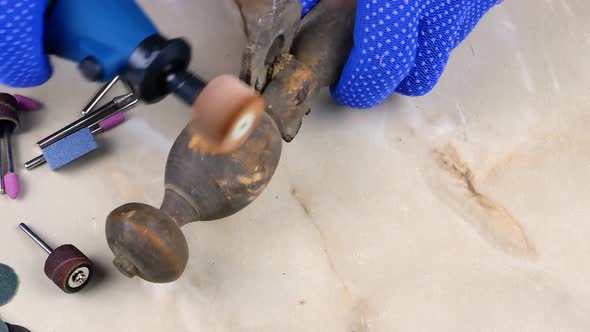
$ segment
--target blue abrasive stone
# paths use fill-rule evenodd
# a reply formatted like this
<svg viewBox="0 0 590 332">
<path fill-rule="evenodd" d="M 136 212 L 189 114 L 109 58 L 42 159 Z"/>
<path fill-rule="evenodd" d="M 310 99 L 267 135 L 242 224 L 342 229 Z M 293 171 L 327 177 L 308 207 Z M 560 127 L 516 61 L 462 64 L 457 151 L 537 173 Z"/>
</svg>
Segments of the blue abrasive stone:
<svg viewBox="0 0 590 332">
<path fill-rule="evenodd" d="M 0 332 L 9 332 L 8 325 L 7 327 L 6 323 L 0 320 Z"/>
<path fill-rule="evenodd" d="M 88 128 L 85 128 L 43 149 L 43 154 L 51 170 L 55 170 L 85 155 L 98 148 L 97 144 L 94 137 Z"/>
<path fill-rule="evenodd" d="M 18 278 L 14 270 L 8 266 L 0 263 L 0 306 L 7 304 L 15 295 L 18 287 Z M 1 325 L 0 327 L 0 332 L 2 332 Z"/>
</svg>

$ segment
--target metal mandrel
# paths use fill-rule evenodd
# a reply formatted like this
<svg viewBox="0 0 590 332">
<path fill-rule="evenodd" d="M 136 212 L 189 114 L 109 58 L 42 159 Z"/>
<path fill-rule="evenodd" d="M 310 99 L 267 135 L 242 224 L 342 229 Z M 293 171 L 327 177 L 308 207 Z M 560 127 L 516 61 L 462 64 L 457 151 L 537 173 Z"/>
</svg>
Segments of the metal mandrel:
<svg viewBox="0 0 590 332">
<path fill-rule="evenodd" d="M 123 111 L 121 111 L 102 121 L 99 124 L 92 127 L 90 129 L 91 134 L 96 136 L 97 135 L 105 132 L 112 129 L 126 121 L 126 118 Z M 26 162 L 24 165 L 27 170 L 31 170 L 40 166 L 48 162 L 47 161 L 44 154 L 42 154 Z M 129 109 L 130 107 L 125 108 Z"/>
<path fill-rule="evenodd" d="M 119 80 L 119 76 L 116 76 L 108 82 L 98 91 L 96 95 L 92 97 L 88 104 L 82 109 L 82 115 L 86 115 L 91 112 L 93 111 L 96 106 L 100 101 Z"/>
<path fill-rule="evenodd" d="M 15 172 L 12 145 L 12 133 L 19 127 L 20 123 L 17 111 L 18 105 L 17 101 L 14 96 L 4 93 L 0 93 L 0 135 L 2 148 L 0 154 L 0 182 L 1 192 L 7 194 L 13 199 L 17 198 L 20 192 L 20 181 L 18 176 Z"/>
<path fill-rule="evenodd" d="M 18 226 L 24 232 L 40 246 L 45 251 L 49 254 L 45 264 L 44 270 L 47 277 L 53 281 L 60 289 L 66 293 L 76 293 L 83 289 L 90 281 L 93 275 L 93 264 L 90 259 L 74 246 L 70 244 L 63 245 L 57 248 L 53 249 L 30 229 L 26 224 L 22 223 Z"/>
<path fill-rule="evenodd" d="M 43 151 L 43 155 L 40 155 L 26 162 L 24 165 L 27 170 L 31 170 L 44 164 L 50 160 L 54 161 L 49 163 L 50 167 L 54 170 L 94 150 L 97 146 L 92 136 L 110 130 L 124 122 L 126 118 L 124 113 L 138 104 L 139 100 L 132 92 L 113 98 L 110 102 L 95 110 L 93 108 L 100 100 L 118 79 L 116 78 L 104 86 L 84 109 L 85 116 L 38 142 Z M 78 149 L 68 149 L 64 152 L 62 147 L 78 147 Z M 87 133 L 89 129 L 90 134 L 82 134 L 85 130 Z M 58 152 L 59 156 L 53 154 Z"/>
<path fill-rule="evenodd" d="M 98 109 L 64 127 L 56 132 L 37 142 L 38 146 L 43 149 L 56 142 L 70 135 L 75 132 L 84 128 L 90 128 L 97 125 L 102 121 L 117 113 L 129 108 L 131 104 L 134 105 L 137 103 L 136 98 L 132 92 L 124 95 L 116 97 L 111 101 Z"/>
</svg>

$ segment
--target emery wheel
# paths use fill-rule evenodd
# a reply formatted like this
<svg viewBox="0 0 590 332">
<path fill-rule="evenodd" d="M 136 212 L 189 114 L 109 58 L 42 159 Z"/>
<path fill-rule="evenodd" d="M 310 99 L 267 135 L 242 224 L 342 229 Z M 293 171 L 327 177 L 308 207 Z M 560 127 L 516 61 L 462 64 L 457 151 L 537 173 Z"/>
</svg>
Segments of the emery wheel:
<svg viewBox="0 0 590 332">
<path fill-rule="evenodd" d="M 79 250 L 74 246 L 70 244 L 63 245 L 55 249 L 53 249 L 46 243 L 25 224 L 21 223 L 19 227 L 44 250 L 49 254 L 44 267 L 44 271 L 47 277 L 53 281 L 60 289 L 69 294 L 78 292 L 84 288 L 90 281 L 93 275 L 93 263 Z"/>
<path fill-rule="evenodd" d="M 44 270 L 46 275 L 50 279 L 61 289 L 67 293 L 75 293 L 81 290 L 88 284 L 92 277 L 93 273 L 93 264 L 82 252 L 72 245 L 67 244 L 59 247 L 53 250 L 46 260 Z"/>
<path fill-rule="evenodd" d="M 20 123 L 17 111 L 17 107 L 18 103 L 14 96 L 6 93 L 0 93 L 0 122 L 6 122 L 11 124 L 12 130 L 16 130 L 19 126 Z"/>
<path fill-rule="evenodd" d="M 205 152 L 212 154 L 225 154 L 237 150 L 246 140 L 254 130 L 265 107 L 263 98 L 254 90 L 242 82 L 236 77 L 229 75 L 222 75 L 210 81 L 197 98 L 193 105 L 192 120 L 189 125 L 189 129 L 192 135 L 191 146 Z"/>
</svg>

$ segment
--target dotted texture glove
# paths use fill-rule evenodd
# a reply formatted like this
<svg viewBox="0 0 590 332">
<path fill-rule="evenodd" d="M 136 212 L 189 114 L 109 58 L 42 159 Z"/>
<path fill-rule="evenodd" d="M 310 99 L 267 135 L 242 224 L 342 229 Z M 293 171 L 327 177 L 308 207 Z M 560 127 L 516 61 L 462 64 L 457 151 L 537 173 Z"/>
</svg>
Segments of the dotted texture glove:
<svg viewBox="0 0 590 332">
<path fill-rule="evenodd" d="M 44 83 L 51 77 L 51 67 L 43 46 L 43 19 L 48 0 L 0 0 L 0 84 L 16 87 L 27 87 L 39 85 Z"/>
<path fill-rule="evenodd" d="M 380 104 L 394 92 L 410 96 L 418 96 L 427 93 L 435 86 L 443 72 L 452 51 L 473 29 L 484 14 L 502 0 L 359 0 L 354 35 L 354 47 L 344 68 L 340 81 L 332 89 L 333 96 L 337 102 L 356 108 L 369 108 Z M 318 1 L 316 0 L 302 0 L 305 15 Z"/>
</svg>

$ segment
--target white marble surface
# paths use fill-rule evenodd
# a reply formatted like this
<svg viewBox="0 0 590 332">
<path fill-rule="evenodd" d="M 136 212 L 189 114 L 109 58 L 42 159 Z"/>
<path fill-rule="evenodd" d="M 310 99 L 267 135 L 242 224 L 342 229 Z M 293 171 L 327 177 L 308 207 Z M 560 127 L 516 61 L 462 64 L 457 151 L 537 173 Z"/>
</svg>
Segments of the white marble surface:
<svg viewBox="0 0 590 332">
<path fill-rule="evenodd" d="M 121 276 L 110 264 L 112 257 L 104 237 L 104 218 L 114 208 L 131 200 L 158 205 L 162 197 L 163 175 L 166 153 L 189 115 L 173 98 L 155 106 L 140 106 L 125 126 L 100 138 L 102 151 L 55 174 L 46 167 L 23 174 L 25 196 L 19 201 L 0 200 L 0 261 L 15 267 L 22 282 L 16 299 L 0 309 L 0 319 L 29 327 L 33 331 L 532 331 L 590 331 L 590 133 L 590 4 L 585 0 L 507 0 L 484 19 L 474 32 L 456 51 L 439 85 L 431 94 L 420 98 L 395 97 L 373 111 L 355 112 L 333 105 L 326 94 L 320 98 L 296 141 L 286 146 L 279 170 L 266 192 L 242 213 L 222 221 L 191 224 L 185 230 L 192 251 L 186 274 L 175 284 L 155 285 Z M 243 37 L 239 32 L 239 21 L 226 9 L 230 1 L 206 0 L 142 0 L 144 6 L 168 36 L 187 35 L 195 48 L 193 69 L 206 78 L 238 70 Z M 25 130 L 16 139 L 19 164 L 35 154 L 34 141 L 73 119 L 97 86 L 81 80 L 72 64 L 56 61 L 56 73 L 50 84 L 23 92 L 46 102 L 46 111 L 24 116 Z M 27 222 L 53 244 L 73 242 L 105 269 L 104 275 L 82 294 L 70 296 L 60 293 L 41 272 L 45 254 L 17 230 L 18 222 Z"/>
</svg>

